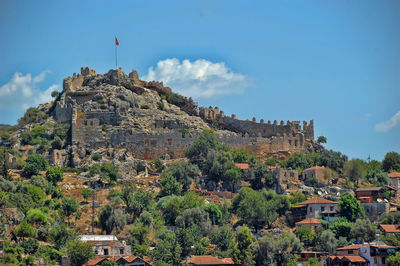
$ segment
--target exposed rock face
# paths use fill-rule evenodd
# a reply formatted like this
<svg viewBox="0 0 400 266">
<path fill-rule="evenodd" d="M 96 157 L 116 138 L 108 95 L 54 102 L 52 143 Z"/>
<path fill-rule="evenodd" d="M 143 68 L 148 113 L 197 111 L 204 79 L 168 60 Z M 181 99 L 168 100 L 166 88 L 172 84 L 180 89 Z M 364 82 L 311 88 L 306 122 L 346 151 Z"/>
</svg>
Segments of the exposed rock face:
<svg viewBox="0 0 400 266">
<path fill-rule="evenodd" d="M 295 152 L 311 152 L 320 148 L 314 141 L 313 122 L 304 122 L 302 129 L 298 121 L 282 123 L 278 125 L 276 121 L 272 124 L 263 120 L 258 123 L 254 117 L 252 121 L 238 120 L 235 115 L 226 118 L 223 112 L 217 108 L 198 108 L 191 98 L 182 97 L 179 106 L 167 102 L 165 97 L 172 93 L 171 89 L 164 86 L 162 82 L 152 81 L 148 82 L 140 80 L 135 69 L 127 76 L 122 69 L 112 70 L 105 74 L 98 74 L 92 69 L 86 67 L 81 69 L 81 74 L 76 74 L 65 79 L 63 85 L 63 91 L 55 104 L 52 114 L 57 121 L 71 124 L 71 145 L 68 152 L 55 152 L 53 161 L 60 162 L 66 162 L 61 157 L 69 154 L 70 158 L 69 162 L 76 167 L 87 163 L 86 157 L 101 149 L 113 148 L 117 152 L 110 157 L 127 157 L 126 161 L 118 159 L 114 162 L 127 172 L 134 171 L 135 158 L 140 159 L 152 159 L 162 156 L 183 156 L 183 151 L 202 130 L 210 128 L 211 124 L 216 123 L 220 125 L 217 135 L 220 141 L 234 148 L 245 148 L 254 152 L 261 158 L 274 156 L 280 158 L 286 158 Z M 123 153 L 117 151 L 123 148 Z"/>
</svg>

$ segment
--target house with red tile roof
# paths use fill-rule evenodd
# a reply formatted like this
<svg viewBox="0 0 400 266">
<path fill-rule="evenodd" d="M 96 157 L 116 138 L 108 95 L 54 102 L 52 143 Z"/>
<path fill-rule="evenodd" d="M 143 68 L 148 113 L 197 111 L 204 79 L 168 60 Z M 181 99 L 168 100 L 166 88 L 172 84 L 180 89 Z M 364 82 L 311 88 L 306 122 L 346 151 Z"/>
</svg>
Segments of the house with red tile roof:
<svg viewBox="0 0 400 266">
<path fill-rule="evenodd" d="M 230 258 L 224 258 L 220 259 L 216 257 L 207 255 L 203 255 L 205 256 L 192 256 L 190 257 L 186 260 L 181 262 L 181 264 L 195 265 L 198 266 L 214 266 L 233 265 L 238 265 Z"/>
<path fill-rule="evenodd" d="M 396 233 L 400 233 L 400 225 L 398 224 L 381 224 L 380 226 L 379 224 L 379 229 L 386 235 L 394 235 Z"/>
<path fill-rule="evenodd" d="M 124 257 L 112 257 L 114 258 L 108 257 L 98 257 L 88 261 L 85 265 L 88 266 L 101 266 L 103 262 L 107 260 L 110 261 L 115 262 L 120 265 L 125 266 L 151 266 L 151 264 L 147 261 L 137 256 L 126 256 Z"/>
<path fill-rule="evenodd" d="M 386 266 L 387 264 L 387 257 L 395 253 L 397 248 L 393 246 L 386 245 L 383 241 L 375 241 L 374 242 L 358 244 L 354 244 L 337 249 L 337 255 L 328 257 L 326 261 L 326 265 L 355 265 Z"/>
<path fill-rule="evenodd" d="M 292 214 L 295 220 L 295 221 L 299 221 L 303 220 L 307 218 L 320 218 L 324 216 L 324 212 L 337 212 L 338 202 L 333 201 L 329 200 L 319 197 L 313 197 L 292 207 Z"/>
<path fill-rule="evenodd" d="M 305 180 L 309 178 L 314 178 L 314 177 L 318 179 L 318 180 L 322 180 L 324 179 L 324 175 L 325 167 L 319 166 L 313 166 L 315 167 L 308 168 L 303 170 L 302 173 L 302 179 Z"/>
<path fill-rule="evenodd" d="M 315 230 L 315 228 L 321 225 L 321 223 L 318 219 L 314 218 L 308 218 L 301 221 L 297 222 L 296 223 L 296 228 L 305 227 L 309 227 L 313 230 Z"/>
</svg>

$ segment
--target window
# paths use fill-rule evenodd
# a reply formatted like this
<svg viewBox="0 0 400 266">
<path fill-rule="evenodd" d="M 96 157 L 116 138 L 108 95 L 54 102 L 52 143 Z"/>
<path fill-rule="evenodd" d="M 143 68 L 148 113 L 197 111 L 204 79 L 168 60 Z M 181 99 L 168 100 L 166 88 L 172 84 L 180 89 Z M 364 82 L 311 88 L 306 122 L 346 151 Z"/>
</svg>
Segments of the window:
<svg viewBox="0 0 400 266">
<path fill-rule="evenodd" d="M 353 254 L 353 250 L 348 250 L 348 254 Z"/>
<path fill-rule="evenodd" d="M 310 207 L 309 210 L 310 214 L 312 211 L 312 207 Z"/>
<path fill-rule="evenodd" d="M 321 206 L 321 212 L 325 211 L 325 207 Z"/>
<path fill-rule="evenodd" d="M 108 249 L 104 249 L 104 255 L 109 255 L 109 250 Z"/>
<path fill-rule="evenodd" d="M 334 206 L 330 206 L 330 211 L 333 211 L 334 210 Z"/>
<path fill-rule="evenodd" d="M 382 257 L 382 264 L 386 264 L 386 258 L 384 257 Z"/>
<path fill-rule="evenodd" d="M 120 248 L 120 254 L 124 254 L 124 249 L 122 248 Z"/>
</svg>

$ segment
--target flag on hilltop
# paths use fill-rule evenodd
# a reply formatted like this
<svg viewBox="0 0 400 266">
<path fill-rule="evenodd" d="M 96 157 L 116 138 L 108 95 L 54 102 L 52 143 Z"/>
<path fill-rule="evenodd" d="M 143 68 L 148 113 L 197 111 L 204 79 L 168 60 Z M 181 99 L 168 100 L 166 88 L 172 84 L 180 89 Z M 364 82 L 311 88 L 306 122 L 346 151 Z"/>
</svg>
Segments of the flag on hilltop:
<svg viewBox="0 0 400 266">
<path fill-rule="evenodd" d="M 119 46 L 119 43 L 117 37 L 115 37 L 115 42 L 116 46 Z"/>
</svg>

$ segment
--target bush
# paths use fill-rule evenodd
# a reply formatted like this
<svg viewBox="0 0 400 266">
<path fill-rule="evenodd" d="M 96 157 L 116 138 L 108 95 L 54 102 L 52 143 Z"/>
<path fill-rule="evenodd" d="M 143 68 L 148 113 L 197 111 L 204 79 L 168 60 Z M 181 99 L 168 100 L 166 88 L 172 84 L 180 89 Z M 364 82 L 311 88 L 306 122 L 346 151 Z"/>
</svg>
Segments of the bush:
<svg viewBox="0 0 400 266">
<path fill-rule="evenodd" d="M 39 123 L 47 119 L 48 115 L 42 111 L 41 111 L 37 108 L 32 107 L 28 109 L 27 110 L 23 117 L 18 120 L 18 126 L 22 127 L 23 126 L 32 122 Z"/>
<path fill-rule="evenodd" d="M 139 107 L 142 109 L 150 109 L 150 106 L 146 104 L 142 105 Z"/>
<path fill-rule="evenodd" d="M 52 142 L 51 145 L 53 149 L 61 149 L 63 144 L 61 138 L 57 136 L 56 136 Z"/>
<path fill-rule="evenodd" d="M 168 94 L 166 99 L 168 103 L 169 103 L 179 106 L 183 104 L 184 102 L 184 97 L 176 93 L 170 93 L 172 94 Z"/>
<path fill-rule="evenodd" d="M 36 175 L 41 171 L 45 171 L 48 164 L 47 160 L 42 156 L 38 154 L 30 154 L 27 159 L 26 162 L 26 163 L 23 169 L 23 175 L 27 177 L 31 177 L 32 175 Z"/>
<path fill-rule="evenodd" d="M 100 161 L 102 159 L 102 155 L 98 153 L 96 153 L 92 155 L 92 159 L 96 161 Z"/>
<path fill-rule="evenodd" d="M 53 184 L 56 185 L 58 182 L 63 181 L 63 172 L 61 168 L 57 166 L 50 166 L 47 168 L 46 175 L 46 179 Z"/>
<path fill-rule="evenodd" d="M 160 110 L 164 110 L 165 108 L 164 104 L 161 100 L 161 102 L 157 102 L 157 108 Z"/>
</svg>

